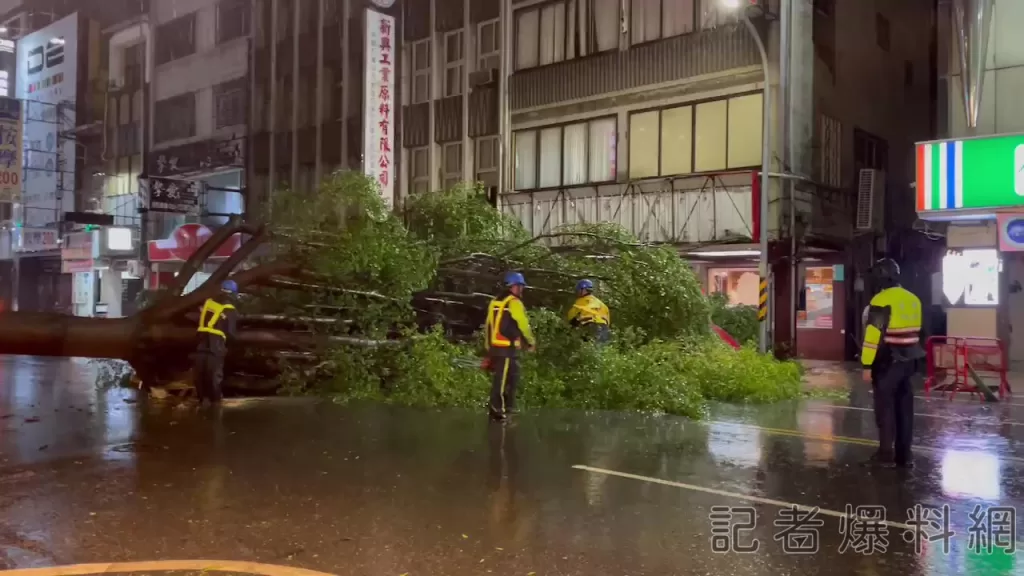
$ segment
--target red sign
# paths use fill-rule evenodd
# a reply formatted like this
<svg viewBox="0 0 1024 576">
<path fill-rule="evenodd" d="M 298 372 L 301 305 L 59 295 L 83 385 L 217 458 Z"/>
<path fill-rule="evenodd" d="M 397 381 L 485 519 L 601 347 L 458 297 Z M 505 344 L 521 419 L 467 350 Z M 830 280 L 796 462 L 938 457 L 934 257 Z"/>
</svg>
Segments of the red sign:
<svg viewBox="0 0 1024 576">
<path fill-rule="evenodd" d="M 186 224 L 175 229 L 169 238 L 160 240 L 151 241 L 147 243 L 148 256 L 151 262 L 184 262 L 213 235 L 213 231 L 207 227 L 200 224 Z M 217 249 L 211 258 L 222 259 L 230 257 L 241 245 L 241 234 L 235 234 Z"/>
</svg>

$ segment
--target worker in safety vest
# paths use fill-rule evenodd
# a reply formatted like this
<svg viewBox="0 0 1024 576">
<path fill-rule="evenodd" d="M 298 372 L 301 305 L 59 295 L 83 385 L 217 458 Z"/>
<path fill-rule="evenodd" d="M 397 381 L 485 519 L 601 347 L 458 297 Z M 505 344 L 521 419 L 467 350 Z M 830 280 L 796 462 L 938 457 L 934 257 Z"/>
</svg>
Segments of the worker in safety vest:
<svg viewBox="0 0 1024 576">
<path fill-rule="evenodd" d="M 222 283 L 221 291 L 218 295 L 207 299 L 203 305 L 197 330 L 198 344 L 194 367 L 195 384 L 200 402 L 208 400 L 213 403 L 218 403 L 222 398 L 223 367 L 227 353 L 227 340 L 234 337 L 236 331 L 237 311 L 233 303 L 238 290 L 237 284 L 231 279 Z"/>
<path fill-rule="evenodd" d="M 567 319 L 573 327 L 584 327 L 594 331 L 599 342 L 606 342 L 609 336 L 610 318 L 609 308 L 599 299 L 593 295 L 594 285 L 590 279 L 583 279 L 578 282 L 576 286 L 577 299 L 568 312 Z"/>
<path fill-rule="evenodd" d="M 872 272 L 881 289 L 871 300 L 861 356 L 864 381 L 873 384 L 876 419 L 879 429 L 879 448 L 870 463 L 907 468 L 912 467 L 911 454 L 913 407 L 912 377 L 916 374 L 919 361 L 926 356 L 920 342 L 922 319 L 922 307 L 919 298 L 899 285 L 900 267 L 891 259 L 885 258 L 877 262 Z"/>
<path fill-rule="evenodd" d="M 499 421 L 505 420 L 508 415 L 514 413 L 516 391 L 519 380 L 518 352 L 524 345 L 531 350 L 535 348 L 535 340 L 521 299 L 526 283 L 522 274 L 517 272 L 507 272 L 504 279 L 505 290 L 502 295 L 492 300 L 489 305 L 486 326 L 486 346 L 490 368 L 493 374 L 489 405 L 489 412 L 492 418 Z"/>
</svg>

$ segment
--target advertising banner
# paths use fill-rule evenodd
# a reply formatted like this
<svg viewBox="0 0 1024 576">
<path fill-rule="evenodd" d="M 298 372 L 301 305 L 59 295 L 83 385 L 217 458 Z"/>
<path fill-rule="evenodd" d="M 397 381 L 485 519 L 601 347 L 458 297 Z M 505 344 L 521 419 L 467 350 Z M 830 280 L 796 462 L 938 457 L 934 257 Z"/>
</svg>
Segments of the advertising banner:
<svg viewBox="0 0 1024 576">
<path fill-rule="evenodd" d="M 74 191 L 76 150 L 73 138 L 59 138 L 60 133 L 76 126 L 75 107 L 77 80 L 78 14 L 75 13 L 17 40 L 16 97 L 24 101 L 23 118 L 24 171 L 22 201 L 25 226 L 44 226 L 58 220 L 60 214 L 74 210 Z"/>
<path fill-rule="evenodd" d="M 14 98 L 0 97 L 0 203 L 16 203 L 21 202 L 22 194 L 22 164 L 23 160 L 22 127 L 22 114 L 20 101 Z"/>
<path fill-rule="evenodd" d="M 394 115 L 396 74 L 395 47 L 396 33 L 394 17 L 367 9 L 366 14 L 365 55 L 366 59 L 364 70 L 363 161 L 364 173 L 373 178 L 377 183 L 382 196 L 389 207 L 394 205 Z"/>
</svg>

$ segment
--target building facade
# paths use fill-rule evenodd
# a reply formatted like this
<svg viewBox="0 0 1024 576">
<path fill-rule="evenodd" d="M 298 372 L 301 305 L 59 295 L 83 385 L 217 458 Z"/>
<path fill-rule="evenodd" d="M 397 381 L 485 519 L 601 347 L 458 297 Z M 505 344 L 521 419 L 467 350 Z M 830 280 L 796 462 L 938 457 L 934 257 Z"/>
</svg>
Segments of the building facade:
<svg viewBox="0 0 1024 576">
<path fill-rule="evenodd" d="M 416 194 L 470 180 L 501 188 L 501 207 L 537 235 L 579 222 L 615 222 L 646 241 L 675 245 L 692 262 L 707 291 L 725 291 L 735 304 L 758 303 L 759 197 L 767 193 L 775 343 L 807 357 L 842 358 L 847 354 L 848 303 L 857 299 L 845 272 L 869 266 L 887 226 L 911 225 L 913 203 L 894 201 L 868 225 L 857 229 L 856 191 L 861 169 L 874 169 L 890 190 L 907 190 L 913 176 L 911 143 L 931 133 L 930 97 L 934 80 L 930 70 L 935 11 L 931 0 L 904 3 L 806 0 L 755 2 L 750 14 L 768 54 L 767 78 L 756 41 L 727 3 L 716 0 L 513 0 L 503 15 L 500 4 L 467 0 L 437 0 L 407 6 L 404 40 L 402 194 Z M 760 190 L 763 127 L 770 125 L 770 189 Z M 507 179 L 499 182 L 502 136 L 507 133 Z M 864 255 L 846 250 L 855 235 L 868 249 Z M 774 93 L 766 119 L 763 93 L 766 81 Z M 509 126 L 502 131 L 503 110 Z M 507 103 L 500 95 L 507 84 Z"/>
<path fill-rule="evenodd" d="M 1024 112 L 1018 105 L 1020 88 L 1024 86 L 1024 42 L 1015 31 L 1024 17 L 1024 4 L 1010 0 L 946 0 L 940 3 L 940 35 L 941 105 L 937 113 L 940 140 L 917 144 L 917 211 L 923 222 L 919 226 L 943 250 L 935 260 L 931 302 L 945 311 L 946 335 L 964 339 L 979 352 L 971 360 L 1007 358 L 1010 367 L 1019 371 L 1024 364 L 1024 337 L 1019 336 L 1024 324 L 1024 260 L 1022 256 L 1024 212 Z"/>
</svg>

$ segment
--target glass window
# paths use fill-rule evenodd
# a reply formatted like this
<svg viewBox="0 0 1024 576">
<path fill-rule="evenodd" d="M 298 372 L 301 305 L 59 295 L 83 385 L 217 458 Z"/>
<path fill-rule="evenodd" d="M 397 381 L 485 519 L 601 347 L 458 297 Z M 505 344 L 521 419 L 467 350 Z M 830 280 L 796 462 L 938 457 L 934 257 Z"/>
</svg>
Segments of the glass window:
<svg viewBox="0 0 1024 576">
<path fill-rule="evenodd" d="M 539 28 L 540 38 L 540 46 L 539 65 L 545 65 L 565 60 L 566 29 L 565 10 L 565 3 L 557 3 L 543 6 L 540 12 L 540 24 Z"/>
<path fill-rule="evenodd" d="M 566 185 L 584 184 L 587 180 L 587 124 L 575 124 L 564 127 L 564 149 L 563 182 Z"/>
<path fill-rule="evenodd" d="M 411 170 L 412 192 L 415 194 L 429 191 L 429 149 L 426 147 L 411 149 Z"/>
<path fill-rule="evenodd" d="M 562 126 L 520 131 L 515 133 L 516 189 L 542 188 L 604 182 L 615 180 L 617 167 L 617 126 L 615 118 L 603 118 L 591 121 Z"/>
<path fill-rule="evenodd" d="M 223 0 L 217 5 L 216 20 L 217 28 L 216 32 L 218 44 L 245 36 L 249 33 L 249 25 L 251 13 L 251 7 L 250 0 Z"/>
<path fill-rule="evenodd" d="M 730 305 L 737 306 L 757 306 L 759 295 L 759 275 L 757 269 L 739 268 L 713 268 L 708 271 L 708 278 L 709 292 L 726 294 Z"/>
<path fill-rule="evenodd" d="M 537 66 L 539 58 L 539 45 L 538 41 L 540 13 L 537 9 L 518 11 L 516 22 L 517 26 L 516 43 L 516 69 L 518 70 Z"/>
<path fill-rule="evenodd" d="M 593 29 L 595 38 L 594 45 L 597 51 L 615 50 L 619 45 L 620 29 L 619 6 L 619 0 L 594 0 L 592 6 Z"/>
<path fill-rule="evenodd" d="M 414 43 L 412 47 L 413 55 L 413 72 L 412 103 L 415 104 L 429 101 L 431 97 L 431 90 L 430 86 L 431 72 L 430 39 L 426 39 L 421 41 Z"/>
<path fill-rule="evenodd" d="M 631 0 L 631 41 L 634 45 L 660 38 L 661 22 L 661 0 Z"/>
<path fill-rule="evenodd" d="M 462 30 L 445 34 L 445 61 L 444 94 L 447 97 L 454 96 L 462 94 L 464 58 L 463 57 L 463 39 Z"/>
<path fill-rule="evenodd" d="M 478 57 L 477 70 L 498 69 L 500 66 L 500 43 L 501 39 L 499 21 L 497 20 L 491 20 L 489 21 L 480 23 L 478 29 L 478 40 L 477 45 Z"/>
<path fill-rule="evenodd" d="M 561 184 L 562 137 L 562 127 L 544 129 L 540 131 L 540 164 L 539 187 L 555 187 Z"/>
<path fill-rule="evenodd" d="M 659 175 L 659 111 L 650 111 L 631 115 L 629 133 L 629 178 L 645 178 Z"/>
<path fill-rule="evenodd" d="M 692 172 L 692 158 L 693 152 L 692 139 L 693 133 L 692 106 L 684 106 L 662 111 L 661 131 L 661 175 L 667 175 L 688 174 Z"/>
<path fill-rule="evenodd" d="M 756 166 L 761 165 L 763 102 L 761 93 L 732 98 L 728 102 L 728 140 L 727 165 L 729 169 Z"/>
<path fill-rule="evenodd" d="M 715 101 L 702 103 L 695 106 L 694 153 L 694 171 L 699 172 L 723 170 L 727 167 L 726 159 L 727 111 L 728 105 L 726 100 Z"/>
<path fill-rule="evenodd" d="M 590 164 L 590 182 L 605 182 L 615 180 L 616 176 L 617 141 L 617 124 L 614 118 L 591 121 L 589 128 L 590 136 L 589 156 Z"/>
<path fill-rule="evenodd" d="M 818 328 L 831 329 L 833 325 L 833 267 L 807 267 L 805 274 L 805 298 L 806 303 L 805 310 L 798 311 L 797 324 L 799 328 Z"/>
<path fill-rule="evenodd" d="M 444 163 L 443 170 L 443 185 L 444 189 L 450 189 L 463 181 L 462 169 L 463 159 L 462 143 L 449 143 L 444 145 L 443 150 L 443 159 Z"/>
<path fill-rule="evenodd" d="M 160 65 L 195 53 L 195 27 L 196 13 L 193 12 L 161 25 L 156 30 L 155 55 L 156 64 Z"/>
<path fill-rule="evenodd" d="M 537 187 L 537 132 L 531 130 L 515 132 L 514 137 L 515 161 L 515 188 L 519 190 L 532 189 Z"/>
<path fill-rule="evenodd" d="M 689 33 L 694 30 L 694 4 L 695 0 L 663 0 L 661 21 L 662 25 L 662 37 L 669 37 Z"/>
</svg>

